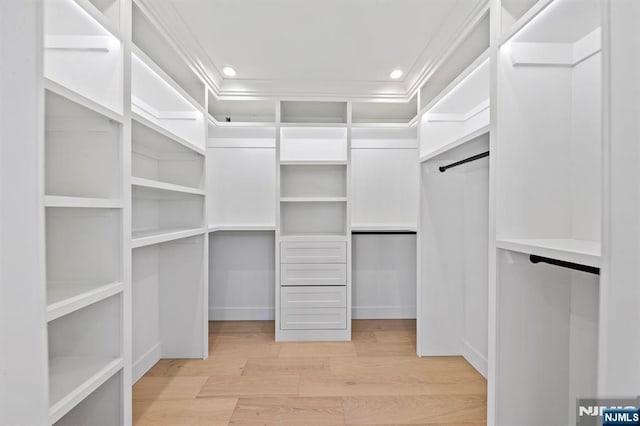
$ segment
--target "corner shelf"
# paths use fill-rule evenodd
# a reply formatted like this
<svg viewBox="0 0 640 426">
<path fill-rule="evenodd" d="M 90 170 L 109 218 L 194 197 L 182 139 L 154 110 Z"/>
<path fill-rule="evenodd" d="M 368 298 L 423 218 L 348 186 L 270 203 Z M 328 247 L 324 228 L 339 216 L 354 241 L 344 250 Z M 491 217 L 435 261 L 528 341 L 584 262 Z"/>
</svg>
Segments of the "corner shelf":
<svg viewBox="0 0 640 426">
<path fill-rule="evenodd" d="M 124 364 L 123 358 L 78 357 L 54 357 L 49 360 L 50 390 L 50 398 L 49 419 L 51 424 L 55 423 L 63 416 L 116 373 L 123 368 Z"/>
<path fill-rule="evenodd" d="M 89 286 L 85 283 L 60 283 L 56 285 L 49 284 L 47 294 L 47 306 L 46 311 L 47 321 L 52 321 L 58 318 L 110 297 L 123 291 L 124 286 L 122 282 L 113 282 L 109 284 Z"/>
<path fill-rule="evenodd" d="M 206 233 L 206 229 L 202 228 L 193 228 L 189 229 L 181 228 L 171 228 L 167 229 L 158 229 L 132 232 L 132 248 L 136 248 L 168 242 Z"/>
<path fill-rule="evenodd" d="M 599 242 L 571 239 L 524 239 L 498 238 L 495 245 L 499 248 L 522 253 L 552 258 L 554 259 L 596 267 L 600 267 L 601 263 L 601 247 Z"/>
</svg>

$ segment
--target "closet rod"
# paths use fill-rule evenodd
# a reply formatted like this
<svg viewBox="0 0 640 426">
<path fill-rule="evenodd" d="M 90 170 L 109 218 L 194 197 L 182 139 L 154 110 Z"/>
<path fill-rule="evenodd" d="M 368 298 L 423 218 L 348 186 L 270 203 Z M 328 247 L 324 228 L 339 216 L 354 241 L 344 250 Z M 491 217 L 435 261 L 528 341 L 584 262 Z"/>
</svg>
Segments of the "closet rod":
<svg viewBox="0 0 640 426">
<path fill-rule="evenodd" d="M 576 270 L 593 274 L 598 275 L 600 274 L 600 269 L 596 267 L 589 266 L 550 258 L 534 255 L 530 255 L 530 262 L 536 264 L 540 262 Z"/>
<path fill-rule="evenodd" d="M 490 151 L 486 151 L 486 152 L 472 156 L 454 163 L 452 163 L 448 165 L 439 167 L 439 171 L 444 173 L 447 169 L 451 168 L 470 162 L 486 157 L 490 156 Z"/>
</svg>

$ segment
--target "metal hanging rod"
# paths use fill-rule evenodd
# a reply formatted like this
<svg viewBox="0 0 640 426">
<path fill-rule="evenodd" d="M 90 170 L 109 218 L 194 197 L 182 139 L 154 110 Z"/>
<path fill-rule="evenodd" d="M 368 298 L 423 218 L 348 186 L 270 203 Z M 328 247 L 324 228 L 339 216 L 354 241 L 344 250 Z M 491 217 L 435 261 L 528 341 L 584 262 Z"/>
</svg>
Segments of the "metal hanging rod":
<svg viewBox="0 0 640 426">
<path fill-rule="evenodd" d="M 596 267 L 589 266 L 550 258 L 534 255 L 530 255 L 529 260 L 530 258 L 531 263 L 537 264 L 538 263 L 545 263 L 553 265 L 576 270 L 593 274 L 598 275 L 600 274 L 600 269 Z"/>
<path fill-rule="evenodd" d="M 486 152 L 472 156 L 454 163 L 444 166 L 440 166 L 439 169 L 440 172 L 444 172 L 448 169 L 451 168 L 470 162 L 486 157 L 490 156 L 490 151 L 486 151 Z"/>
</svg>

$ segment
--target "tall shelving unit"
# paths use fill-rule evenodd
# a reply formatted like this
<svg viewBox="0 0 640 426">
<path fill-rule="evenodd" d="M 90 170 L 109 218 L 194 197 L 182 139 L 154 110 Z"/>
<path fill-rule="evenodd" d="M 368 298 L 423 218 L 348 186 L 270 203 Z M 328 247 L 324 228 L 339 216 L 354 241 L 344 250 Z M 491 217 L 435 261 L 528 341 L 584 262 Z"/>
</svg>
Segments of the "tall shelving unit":
<svg viewBox="0 0 640 426">
<path fill-rule="evenodd" d="M 206 358 L 208 353 L 207 289 L 208 275 L 208 247 L 206 223 L 206 124 L 205 120 L 206 102 L 204 85 L 200 83 L 200 96 L 196 77 L 189 74 L 171 49 L 160 51 L 152 48 L 147 39 L 156 32 L 143 12 L 136 3 L 133 7 L 133 32 L 131 62 L 131 174 L 130 181 L 132 206 L 130 239 L 132 270 L 132 378 L 134 383 L 161 358 Z M 149 50 L 149 54 L 137 45 L 138 41 Z"/>
<path fill-rule="evenodd" d="M 591 273 L 536 262 L 535 256 L 597 268 L 601 267 L 602 199 L 602 121 L 603 113 L 602 80 L 602 15 L 599 1 L 556 0 L 537 3 L 512 26 L 504 29 L 497 53 L 497 129 L 495 185 L 496 211 L 495 354 L 494 389 L 489 398 L 495 424 L 575 424 L 576 398 L 588 398 L 598 394 L 599 312 L 601 286 L 599 276 Z M 532 408 L 545 406 L 544 413 Z"/>
<path fill-rule="evenodd" d="M 351 280 L 350 253 L 351 249 L 350 198 L 350 105 L 346 102 L 315 102 L 281 101 L 277 111 L 277 137 L 276 141 L 277 181 L 276 250 L 276 340 L 351 340 Z"/>
<path fill-rule="evenodd" d="M 128 213 L 124 199 L 123 151 L 126 139 L 123 103 L 124 83 L 124 46 L 119 30 L 120 14 L 105 14 L 88 1 L 57 0 L 44 3 L 44 176 L 46 280 L 46 312 L 48 343 L 49 424 L 66 425 L 85 423 L 90 420 L 96 424 L 123 424 L 130 410 L 129 368 L 126 359 L 130 345 L 125 328 L 130 294 L 124 267 L 126 254 L 122 248 L 124 219 Z"/>
</svg>

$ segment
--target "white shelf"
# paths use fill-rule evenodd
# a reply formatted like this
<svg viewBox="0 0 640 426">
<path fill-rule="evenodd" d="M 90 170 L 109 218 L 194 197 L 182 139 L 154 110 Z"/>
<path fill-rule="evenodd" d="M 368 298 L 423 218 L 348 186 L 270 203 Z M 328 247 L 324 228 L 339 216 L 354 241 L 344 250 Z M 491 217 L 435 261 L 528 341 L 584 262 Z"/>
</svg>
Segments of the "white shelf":
<svg viewBox="0 0 640 426">
<path fill-rule="evenodd" d="M 413 233 L 417 232 L 417 227 L 413 226 L 391 225 L 351 225 L 351 231 L 354 232 L 407 232 Z"/>
<path fill-rule="evenodd" d="M 166 191 L 198 195 L 205 195 L 205 191 L 201 189 L 188 187 L 186 186 L 171 184 L 153 180 L 135 177 L 131 177 L 131 182 L 132 186 L 139 186 L 137 187 L 156 189 Z"/>
<path fill-rule="evenodd" d="M 185 139 L 154 123 L 148 119 L 133 111 L 131 114 L 133 120 L 140 124 L 145 126 L 156 132 L 161 134 L 174 141 L 197 153 L 201 155 L 205 155 L 205 150 L 193 144 Z"/>
<path fill-rule="evenodd" d="M 346 202 L 348 197 L 281 197 L 280 200 L 282 202 Z"/>
<path fill-rule="evenodd" d="M 44 196 L 44 203 L 46 207 L 66 207 L 89 208 L 123 208 L 123 202 L 118 199 L 91 198 L 79 197 L 53 196 Z"/>
<path fill-rule="evenodd" d="M 53 424 L 89 395 L 123 367 L 123 358 L 74 357 L 57 357 L 49 360 L 50 396 L 49 421 Z"/>
<path fill-rule="evenodd" d="M 172 241 L 206 233 L 208 230 L 201 228 L 196 228 L 188 229 L 175 228 L 171 229 L 160 229 L 132 232 L 132 248 L 136 248 Z"/>
<path fill-rule="evenodd" d="M 122 39 L 120 32 L 107 18 L 97 7 L 88 0 L 73 0 L 77 4 L 96 21 L 107 31 L 120 40 Z"/>
<path fill-rule="evenodd" d="M 113 282 L 105 285 L 95 286 L 89 289 L 86 283 L 65 284 L 49 285 L 47 291 L 47 307 L 46 309 L 47 321 L 52 321 L 58 318 L 110 297 L 123 291 L 123 282 Z"/>
<path fill-rule="evenodd" d="M 599 242 L 571 239 L 514 239 L 500 238 L 495 242 L 498 248 L 514 251 L 527 254 L 531 254 L 584 265 L 596 267 L 600 267 L 601 261 L 601 246 Z"/>
<path fill-rule="evenodd" d="M 209 225 L 208 231 L 212 233 L 214 232 L 227 231 L 274 231 L 276 227 L 273 225 Z"/>
<path fill-rule="evenodd" d="M 96 102 L 66 87 L 47 78 L 44 78 L 44 85 L 45 89 L 69 100 L 75 103 L 98 113 L 106 117 L 119 123 L 123 123 L 123 115 L 102 104 Z"/>
<path fill-rule="evenodd" d="M 297 165 L 347 165 L 347 161 L 337 160 L 339 161 L 325 161 L 301 160 L 297 161 L 289 160 L 287 161 L 280 161 L 280 166 Z"/>
<path fill-rule="evenodd" d="M 439 148 L 420 157 L 420 161 L 421 163 L 432 159 L 438 156 L 456 148 L 481 136 L 490 132 L 491 125 L 486 125 L 470 133 Z"/>
</svg>

